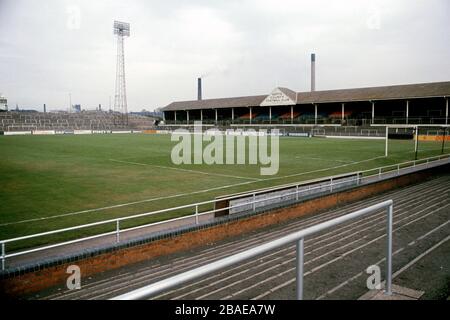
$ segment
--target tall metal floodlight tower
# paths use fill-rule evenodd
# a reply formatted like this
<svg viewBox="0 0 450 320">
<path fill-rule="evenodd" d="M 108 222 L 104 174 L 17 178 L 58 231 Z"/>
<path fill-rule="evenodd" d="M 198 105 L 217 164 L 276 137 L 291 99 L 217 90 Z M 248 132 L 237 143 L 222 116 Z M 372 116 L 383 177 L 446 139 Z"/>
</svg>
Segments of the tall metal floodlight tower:
<svg viewBox="0 0 450 320">
<path fill-rule="evenodd" d="M 114 27 L 113 25 L 114 34 L 117 35 L 117 53 L 116 72 L 115 95 L 114 107 L 115 119 L 116 124 L 121 125 L 128 125 L 127 101 L 126 94 L 125 70 L 124 51 L 124 38 L 130 36 L 130 24 L 124 22 L 114 21 Z"/>
</svg>

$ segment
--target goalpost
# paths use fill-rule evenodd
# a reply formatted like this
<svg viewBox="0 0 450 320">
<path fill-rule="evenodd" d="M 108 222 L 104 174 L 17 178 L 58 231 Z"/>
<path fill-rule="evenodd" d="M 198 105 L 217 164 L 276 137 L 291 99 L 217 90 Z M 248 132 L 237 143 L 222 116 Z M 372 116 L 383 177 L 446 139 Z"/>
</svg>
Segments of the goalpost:
<svg viewBox="0 0 450 320">
<path fill-rule="evenodd" d="M 435 142 L 439 148 L 442 155 L 445 151 L 445 145 L 446 141 L 450 141 L 450 125 L 443 125 L 387 125 L 385 128 L 385 157 L 389 156 L 389 139 L 390 135 L 394 140 L 396 135 L 398 140 L 399 139 L 405 140 L 412 139 L 414 140 L 414 145 L 415 161 L 418 157 L 419 145 L 419 141 L 424 141 L 430 143 Z M 395 133 L 390 132 L 394 129 L 395 129 Z M 436 146 L 436 150 L 438 149 Z"/>
<path fill-rule="evenodd" d="M 395 129 L 395 133 L 392 133 L 391 136 L 397 136 L 397 140 L 398 139 L 408 140 L 409 136 L 412 138 L 414 137 L 414 134 L 409 133 L 408 131 L 415 130 L 416 126 L 410 125 L 386 125 L 385 130 L 385 157 L 388 157 L 389 153 L 389 143 L 390 129 Z M 399 130 L 403 131 L 404 132 L 399 132 Z"/>
<path fill-rule="evenodd" d="M 385 142 L 385 157 L 389 156 L 388 155 L 388 140 L 389 132 L 389 128 L 390 127 L 386 126 Z"/>
</svg>

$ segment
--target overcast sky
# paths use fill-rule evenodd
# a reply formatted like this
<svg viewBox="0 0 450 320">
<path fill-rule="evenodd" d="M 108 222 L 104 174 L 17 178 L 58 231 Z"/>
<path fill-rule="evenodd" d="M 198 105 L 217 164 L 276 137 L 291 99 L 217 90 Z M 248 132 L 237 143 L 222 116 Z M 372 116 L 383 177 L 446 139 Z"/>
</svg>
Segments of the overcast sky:
<svg viewBox="0 0 450 320">
<path fill-rule="evenodd" d="M 80 103 L 84 109 L 93 109 L 100 104 L 107 109 L 110 97 L 114 101 L 116 42 L 112 29 L 114 19 L 131 23 L 131 36 L 125 43 L 127 93 L 129 109 L 139 111 L 144 108 L 151 110 L 177 100 L 196 99 L 196 78 L 203 74 L 203 97 L 208 98 L 267 94 L 277 86 L 284 86 L 297 91 L 307 91 L 310 87 L 310 53 L 315 52 L 317 57 L 316 76 L 316 90 L 440 81 L 450 80 L 450 0 L 350 0 L 340 1 L 260 0 L 187 1 L 46 0 L 0 0 L 0 92 L 8 98 L 10 108 L 20 107 L 41 109 L 44 102 L 50 110 L 68 108 L 70 92 L 73 104 Z"/>
</svg>

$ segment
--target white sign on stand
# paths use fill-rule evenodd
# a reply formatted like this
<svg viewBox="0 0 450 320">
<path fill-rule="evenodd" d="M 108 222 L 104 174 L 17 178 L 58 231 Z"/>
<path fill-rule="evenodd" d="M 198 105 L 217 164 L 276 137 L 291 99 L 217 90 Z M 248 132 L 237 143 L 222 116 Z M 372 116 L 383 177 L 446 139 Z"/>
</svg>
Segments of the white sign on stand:
<svg viewBox="0 0 450 320">
<path fill-rule="evenodd" d="M 287 105 L 294 105 L 297 103 L 296 102 L 283 92 L 280 88 L 275 88 L 269 96 L 268 95 L 260 105 L 261 106 L 268 106 Z"/>
</svg>

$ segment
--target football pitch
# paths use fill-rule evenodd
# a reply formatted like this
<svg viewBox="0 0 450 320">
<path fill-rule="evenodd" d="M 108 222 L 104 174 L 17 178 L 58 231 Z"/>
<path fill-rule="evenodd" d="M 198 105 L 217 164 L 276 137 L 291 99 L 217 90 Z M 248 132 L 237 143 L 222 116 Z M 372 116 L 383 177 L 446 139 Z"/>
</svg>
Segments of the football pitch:
<svg viewBox="0 0 450 320">
<path fill-rule="evenodd" d="M 415 156 L 413 141 L 389 140 L 389 157 L 384 157 L 385 141 L 378 140 L 280 137 L 279 172 L 272 176 L 260 176 L 260 165 L 174 165 L 171 160 L 171 151 L 177 142 L 172 142 L 169 135 L 123 134 L 103 135 L 21 136 L 0 136 L 0 239 L 4 239 L 141 213 L 212 199 L 217 196 L 367 169 L 413 160 Z M 441 154 L 441 142 L 420 142 L 418 157 L 423 158 Z M 183 214 L 192 214 L 192 210 L 183 212 L 157 215 L 127 222 L 124 227 L 171 218 Z M 101 231 L 113 230 L 114 226 L 103 226 L 77 231 L 76 236 L 86 235 Z M 74 236 L 66 233 L 37 240 L 32 244 L 40 244 L 57 240 L 65 240 Z M 29 240 L 18 247 L 30 245 Z"/>
</svg>

